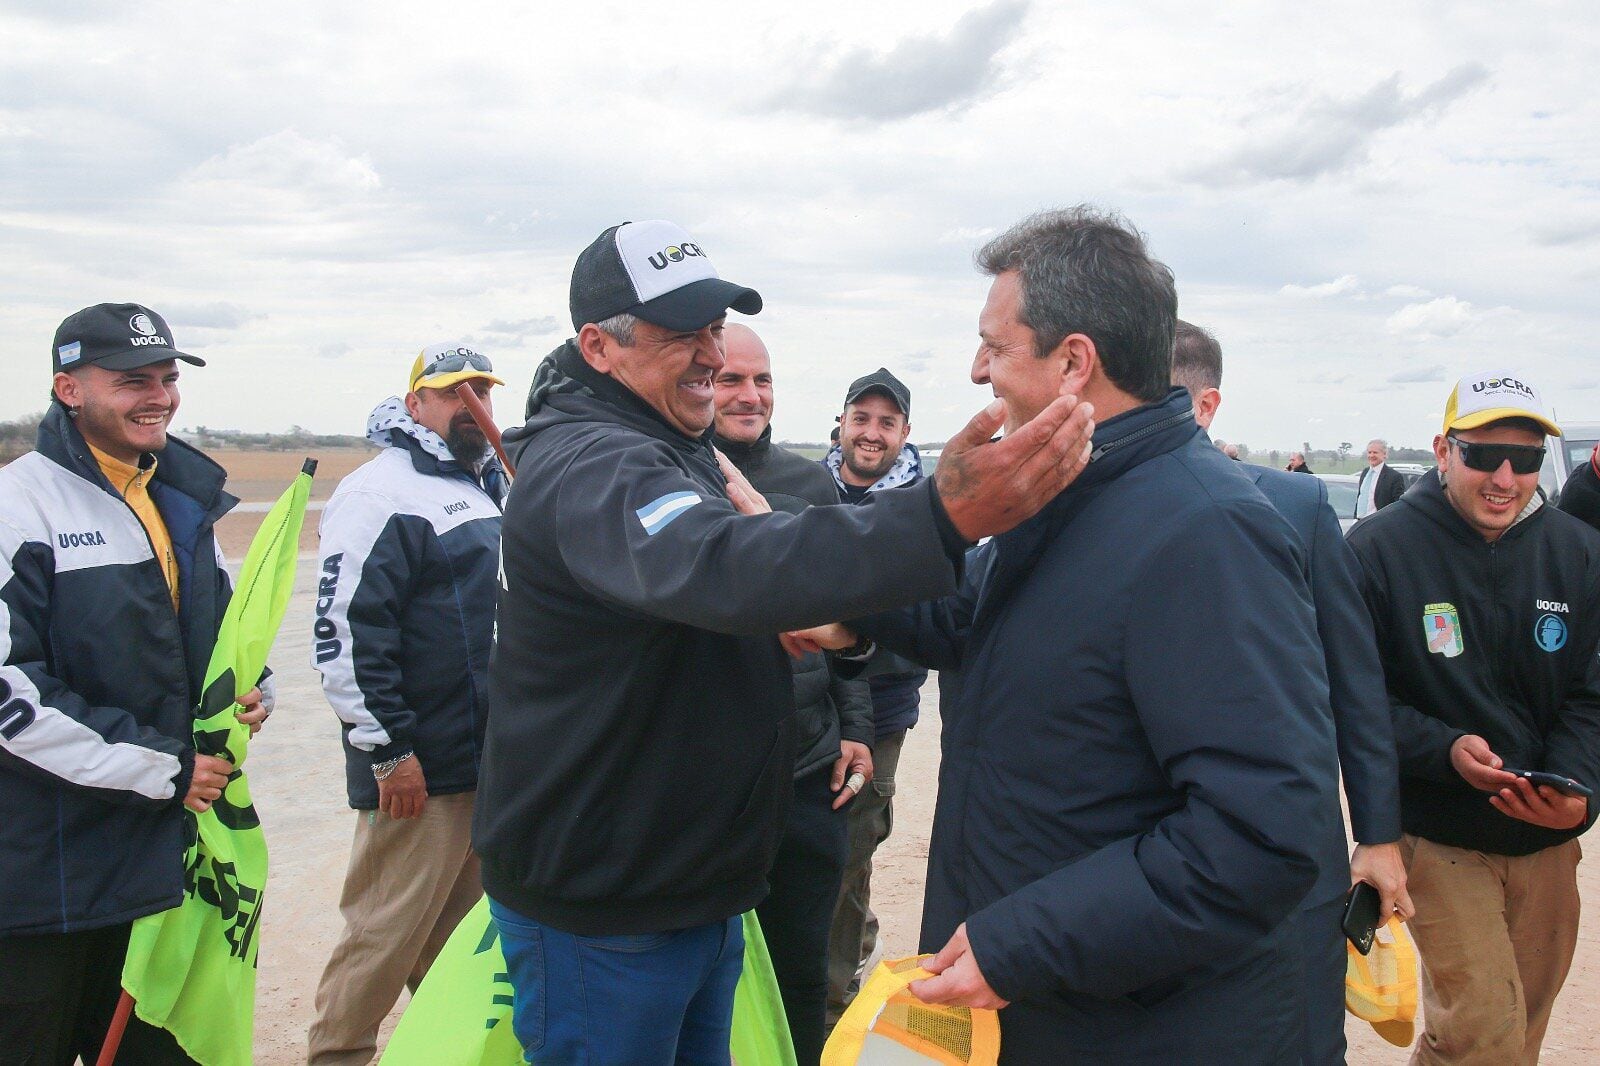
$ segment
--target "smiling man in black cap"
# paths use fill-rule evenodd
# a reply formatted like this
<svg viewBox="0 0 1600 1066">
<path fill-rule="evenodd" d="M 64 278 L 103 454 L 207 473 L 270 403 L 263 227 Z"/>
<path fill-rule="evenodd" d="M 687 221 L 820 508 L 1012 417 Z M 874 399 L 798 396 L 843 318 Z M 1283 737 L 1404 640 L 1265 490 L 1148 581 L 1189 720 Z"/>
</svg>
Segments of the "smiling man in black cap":
<svg viewBox="0 0 1600 1066">
<path fill-rule="evenodd" d="M 0 812 L 0 856 L 0 1046 L 30 1062 L 95 1061 L 118 998 L 132 920 L 177 906 L 183 893 L 184 806 L 203 811 L 219 796 L 232 767 L 193 748 L 194 711 L 231 587 L 217 552 L 212 524 L 237 502 L 223 490 L 225 472 L 205 455 L 166 434 L 179 402 L 177 362 L 203 366 L 203 359 L 178 351 L 162 316 L 138 304 L 99 304 L 72 315 L 58 328 L 52 348 L 52 406 L 40 424 L 36 449 L 0 470 Z M 189 1062 L 170 1036 L 134 1017 L 120 1046 L 128 1062 Z M 240 696 L 241 720 L 257 728 L 267 713 L 259 688 Z"/>
<path fill-rule="evenodd" d="M 776 633 L 952 591 L 966 545 L 1030 516 L 1083 468 L 1092 412 L 1065 396 L 997 444 L 987 443 L 1005 415 L 997 402 L 947 446 L 937 480 L 879 496 L 871 508 L 815 507 L 796 515 L 775 512 L 710 448 L 715 374 L 724 366 L 723 321 L 729 308 L 751 315 L 762 308 L 757 292 L 721 279 L 699 243 L 668 221 L 610 227 L 579 256 L 571 283 L 573 337 L 541 363 L 529 396 L 527 425 L 505 434 L 519 473 L 508 499 L 502 535 L 502 581 L 474 838 L 515 993 L 514 1026 L 529 1056 L 544 1061 L 727 1063 L 734 988 L 742 966 L 741 914 L 760 902 L 785 820 L 795 753 L 792 675 Z"/>
<path fill-rule="evenodd" d="M 865 965 L 876 951 L 879 923 L 869 903 L 873 855 L 892 832 L 896 772 L 907 731 L 917 723 L 921 689 L 929 671 L 884 650 L 874 657 L 867 676 L 873 706 L 875 775 L 850 809 L 849 853 L 831 926 L 828 965 L 828 1021 L 835 1024 L 857 991 Z M 907 386 L 885 367 L 853 380 L 846 390 L 840 422 L 840 439 L 823 460 L 845 502 L 858 504 L 884 490 L 916 484 L 923 476 L 920 452 L 909 440 L 911 395 Z"/>
</svg>

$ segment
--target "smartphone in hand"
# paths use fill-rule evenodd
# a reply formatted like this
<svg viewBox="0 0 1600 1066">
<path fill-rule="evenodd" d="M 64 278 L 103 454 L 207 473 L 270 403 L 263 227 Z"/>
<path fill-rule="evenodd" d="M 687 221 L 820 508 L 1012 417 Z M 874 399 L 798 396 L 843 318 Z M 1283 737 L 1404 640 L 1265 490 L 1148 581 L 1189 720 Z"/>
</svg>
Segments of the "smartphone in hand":
<svg viewBox="0 0 1600 1066">
<path fill-rule="evenodd" d="M 1540 771 L 1519 770 L 1506 768 L 1507 772 L 1526 779 L 1535 786 L 1548 786 L 1565 795 L 1577 797 L 1588 800 L 1593 798 L 1593 791 L 1574 779 L 1557 774 Z"/>
<path fill-rule="evenodd" d="M 1360 881 L 1355 884 L 1349 892 L 1342 920 L 1342 928 L 1347 938 L 1363 956 L 1370 953 L 1379 923 L 1381 898 L 1377 888 L 1368 882 Z"/>
</svg>

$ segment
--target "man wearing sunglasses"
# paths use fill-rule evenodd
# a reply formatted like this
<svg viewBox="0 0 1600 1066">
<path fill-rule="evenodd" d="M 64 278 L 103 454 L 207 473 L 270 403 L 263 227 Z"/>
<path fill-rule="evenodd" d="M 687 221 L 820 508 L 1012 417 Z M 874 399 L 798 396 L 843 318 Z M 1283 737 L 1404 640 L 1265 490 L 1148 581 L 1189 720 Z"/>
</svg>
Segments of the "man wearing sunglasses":
<svg viewBox="0 0 1600 1066">
<path fill-rule="evenodd" d="M 469 840 L 487 710 L 487 674 L 493 631 L 505 474 L 456 388 L 465 384 L 488 406 L 492 387 L 501 384 L 486 356 L 461 343 L 429 345 L 412 361 L 404 397 L 390 396 L 370 412 L 366 436 L 382 450 L 341 482 L 327 504 L 320 526 L 321 569 L 312 638 L 312 657 L 328 700 L 341 721 L 349 803 L 356 813 L 354 843 L 340 904 L 347 925 L 322 975 L 308 1038 L 310 1066 L 367 1063 L 374 1054 L 379 1028 L 405 984 L 415 989 L 451 932 L 482 894 L 479 862 Z"/>
<path fill-rule="evenodd" d="M 1518 374 L 1493 372 L 1464 376 L 1448 399 L 1442 432 L 1433 441 L 1439 469 L 1423 477 L 1396 503 L 1353 528 L 1348 541 L 1362 563 L 1363 594 L 1372 615 L 1390 697 L 1401 770 L 1402 847 L 1417 916 L 1409 923 L 1422 957 L 1425 1028 L 1412 1062 L 1534 1062 L 1572 958 L 1578 930 L 1577 838 L 1594 822 L 1596 810 L 1583 792 L 1600 784 L 1600 535 L 1535 495 L 1546 433 L 1560 435 L 1536 390 Z M 1569 783 L 1559 788 L 1518 775 L 1526 770 L 1555 774 Z"/>
</svg>

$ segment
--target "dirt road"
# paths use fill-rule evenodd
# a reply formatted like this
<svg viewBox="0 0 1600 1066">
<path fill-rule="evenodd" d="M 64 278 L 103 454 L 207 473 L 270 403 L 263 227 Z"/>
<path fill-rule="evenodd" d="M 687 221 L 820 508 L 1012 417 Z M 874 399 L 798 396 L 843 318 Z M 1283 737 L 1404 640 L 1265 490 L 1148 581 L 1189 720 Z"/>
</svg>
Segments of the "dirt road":
<svg viewBox="0 0 1600 1066">
<path fill-rule="evenodd" d="M 355 815 L 346 806 L 337 726 L 309 663 L 309 631 L 312 614 L 315 561 L 303 558 L 295 598 L 271 660 L 280 684 L 279 708 L 251 755 L 252 785 L 272 849 L 272 867 L 263 925 L 257 1024 L 257 1061 L 267 1066 L 304 1062 L 305 1040 L 320 972 L 341 926 L 337 906 Z M 924 690 L 923 720 L 907 739 L 898 779 L 895 832 L 881 852 L 873 890 L 890 957 L 915 951 L 938 762 L 937 689 L 930 683 Z M 1586 917 L 1573 971 L 1554 1014 L 1543 1061 L 1556 1064 L 1600 1061 L 1600 1029 L 1592 1013 L 1600 988 L 1600 947 L 1592 918 Z M 1363 1023 L 1350 1018 L 1351 1063 L 1400 1064 L 1407 1053 L 1383 1042 Z M 1585 900 L 1600 900 L 1600 867 L 1591 862 L 1580 867 L 1580 883 Z"/>
</svg>

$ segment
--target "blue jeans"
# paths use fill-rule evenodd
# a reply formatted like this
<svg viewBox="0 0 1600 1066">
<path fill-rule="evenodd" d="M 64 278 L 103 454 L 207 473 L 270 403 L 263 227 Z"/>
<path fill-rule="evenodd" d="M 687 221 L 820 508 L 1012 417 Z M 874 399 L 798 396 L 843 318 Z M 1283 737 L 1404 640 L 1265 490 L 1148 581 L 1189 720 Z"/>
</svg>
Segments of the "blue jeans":
<svg viewBox="0 0 1600 1066">
<path fill-rule="evenodd" d="M 586 937 L 569 934 L 519 914 L 490 898 L 490 912 L 498 928 L 514 993 L 513 1026 L 528 1062 L 546 1066 L 663 1066 L 671 1064 L 728 1066 L 734 992 L 743 966 L 743 937 L 740 917 L 675 932 Z"/>
</svg>

